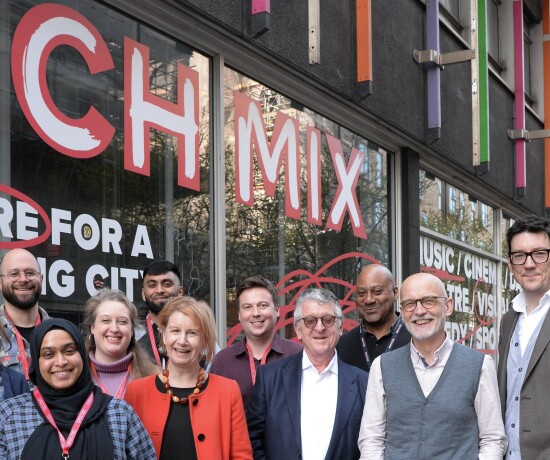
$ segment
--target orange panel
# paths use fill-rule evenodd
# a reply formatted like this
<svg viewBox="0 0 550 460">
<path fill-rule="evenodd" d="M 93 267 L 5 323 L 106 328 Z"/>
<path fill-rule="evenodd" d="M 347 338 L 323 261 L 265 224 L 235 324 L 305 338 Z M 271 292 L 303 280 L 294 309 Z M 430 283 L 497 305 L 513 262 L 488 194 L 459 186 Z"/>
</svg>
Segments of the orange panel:
<svg viewBox="0 0 550 460">
<path fill-rule="evenodd" d="M 357 82 L 372 81 L 372 35 L 371 12 L 371 0 L 356 0 L 356 14 L 357 22 L 356 26 L 357 34 Z"/>
</svg>

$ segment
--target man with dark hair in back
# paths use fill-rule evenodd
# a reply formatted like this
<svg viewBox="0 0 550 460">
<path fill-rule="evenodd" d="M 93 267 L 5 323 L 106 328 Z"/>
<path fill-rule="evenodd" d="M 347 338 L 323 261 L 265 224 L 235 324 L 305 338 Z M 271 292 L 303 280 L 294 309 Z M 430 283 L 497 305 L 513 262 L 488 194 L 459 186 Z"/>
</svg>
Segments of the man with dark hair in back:
<svg viewBox="0 0 550 460">
<path fill-rule="evenodd" d="M 147 328 L 146 334 L 139 339 L 138 343 L 154 360 L 160 366 L 162 365 L 161 354 L 159 348 L 161 344 L 157 318 L 163 308 L 170 299 L 184 294 L 184 290 L 181 284 L 181 280 L 180 273 L 177 266 L 171 262 L 167 261 L 153 261 L 143 269 L 143 277 L 142 298 L 148 309 L 149 313 L 146 318 Z"/>
<path fill-rule="evenodd" d="M 274 332 L 279 315 L 279 310 L 276 289 L 272 282 L 261 276 L 251 276 L 243 281 L 237 290 L 237 297 L 239 312 L 239 318 L 244 334 L 243 340 L 219 352 L 214 359 L 211 368 L 212 373 L 236 380 L 239 385 L 245 406 L 250 397 L 255 381 L 257 369 L 260 365 L 275 361 L 283 357 L 298 353 L 302 350 L 302 345 L 283 338 Z"/>
<path fill-rule="evenodd" d="M 509 441 L 506 460 L 546 459 L 550 457 L 550 438 L 548 434 L 548 427 L 550 423 L 550 400 L 548 393 L 550 374 L 550 288 L 550 221 L 546 218 L 535 216 L 527 216 L 514 222 L 507 233 L 508 255 L 508 267 L 523 290 L 513 299 L 512 307 L 502 318 L 500 327 L 498 373 L 500 396 L 506 431 Z"/>
</svg>

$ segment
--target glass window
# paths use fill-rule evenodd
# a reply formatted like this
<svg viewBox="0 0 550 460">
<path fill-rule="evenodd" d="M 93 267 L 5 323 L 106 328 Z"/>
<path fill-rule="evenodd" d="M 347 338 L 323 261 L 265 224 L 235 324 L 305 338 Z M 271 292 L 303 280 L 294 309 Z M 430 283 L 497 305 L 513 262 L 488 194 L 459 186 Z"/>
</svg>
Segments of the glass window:
<svg viewBox="0 0 550 460">
<path fill-rule="evenodd" d="M 532 41 L 530 35 L 530 24 L 524 20 L 524 86 L 526 95 L 530 96 L 532 95 L 531 78 L 531 53 Z"/>
<path fill-rule="evenodd" d="M 458 342 L 489 354 L 495 354 L 498 342 L 498 334 L 496 326 L 498 294 L 498 284 L 497 261 L 477 254 L 452 244 L 426 236 L 421 236 L 420 243 L 420 259 L 421 271 L 431 273 L 441 279 L 445 285 L 448 296 L 454 300 L 454 312 L 447 321 L 445 327 L 451 339 Z"/>
<path fill-rule="evenodd" d="M 390 155 L 381 147 L 280 93 L 227 67 L 225 71 L 226 206 L 227 288 L 236 287 L 246 276 L 259 273 L 278 283 L 283 308 L 278 328 L 290 323 L 291 304 L 300 287 L 318 283 L 331 289 L 350 311 L 355 307 L 350 295 L 360 266 L 375 260 L 389 265 L 390 260 L 389 171 Z M 236 325 L 236 329 L 228 332 L 228 341 L 233 340 L 238 332 L 236 304 L 228 297 L 228 327 Z M 289 326 L 288 335 L 293 334 Z"/>
<path fill-rule="evenodd" d="M 420 214 L 424 227 L 472 246 L 492 253 L 494 249 L 493 236 L 494 209 L 469 195 L 465 192 L 451 185 L 447 184 L 425 171 L 420 172 Z M 447 200 L 441 200 L 442 190 L 446 190 Z M 444 209 L 442 203 L 447 203 Z"/>
<path fill-rule="evenodd" d="M 487 0 L 487 45 L 489 56 L 496 64 L 500 63 L 500 47 L 499 32 L 500 23 L 499 12 L 500 0 Z"/>
<path fill-rule="evenodd" d="M 98 31 L 99 45 L 104 46 L 113 62 L 113 68 L 92 74 L 84 57 L 71 45 L 61 45 L 53 49 L 47 63 L 47 89 L 56 108 L 69 119 L 82 119 L 92 107 L 112 126 L 113 137 L 104 150 L 89 158 L 71 157 L 50 146 L 28 122 L 28 115 L 11 89 L 9 152 L 2 150 L 2 189 L 0 195 L 1 240 L 15 246 L 47 231 L 47 223 L 52 225 L 46 239 L 30 248 L 39 258 L 45 278 L 40 304 L 54 316 L 64 316 L 77 322 L 84 302 L 94 292 L 93 279 L 96 275 L 103 278 L 105 285 L 123 290 L 137 303 L 141 298 L 141 270 L 153 259 L 172 259 L 180 268 L 187 293 L 200 298 L 208 298 L 210 290 L 210 237 L 209 135 L 210 129 L 210 59 L 185 44 L 171 38 L 95 1 L 75 0 L 66 3 L 79 23 L 83 17 Z M 149 158 L 143 158 L 148 174 L 129 171 L 126 164 L 124 134 L 129 135 L 128 124 L 133 116 L 148 116 L 145 110 L 134 109 L 132 115 L 125 105 L 130 95 L 126 84 L 130 75 L 124 70 L 130 56 L 125 56 L 125 37 L 132 40 L 148 52 L 144 73 L 133 73 L 134 80 L 143 84 L 145 97 L 152 101 L 153 106 L 174 108 L 178 103 L 181 112 L 185 103 L 196 105 L 196 119 L 200 173 L 197 190 L 180 185 L 184 161 L 179 155 L 177 138 L 155 118 L 143 124 L 143 145 L 150 145 Z M 36 1 L 19 0 L 10 2 L 11 14 L 2 17 L 0 21 L 10 21 L 10 27 L 0 27 L 0 33 L 14 33 L 16 27 L 35 5 Z M 180 70 L 196 79 L 197 85 L 183 89 L 186 80 Z M 56 14 L 63 5 L 50 6 L 47 14 Z M 2 88 L 10 88 L 10 81 L 1 81 Z M 16 211 L 25 208 L 26 214 Z"/>
</svg>

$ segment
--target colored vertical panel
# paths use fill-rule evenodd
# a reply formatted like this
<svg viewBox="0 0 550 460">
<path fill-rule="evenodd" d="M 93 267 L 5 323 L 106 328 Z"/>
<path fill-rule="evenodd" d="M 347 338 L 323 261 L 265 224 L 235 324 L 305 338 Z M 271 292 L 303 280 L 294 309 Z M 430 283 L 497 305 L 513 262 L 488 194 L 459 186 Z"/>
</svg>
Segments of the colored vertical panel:
<svg viewBox="0 0 550 460">
<path fill-rule="evenodd" d="M 440 78 L 440 67 L 431 62 L 427 64 L 428 100 L 428 128 L 441 128 L 441 101 Z M 426 0 L 426 49 L 433 49 L 438 53 L 440 52 L 439 39 L 439 0 Z"/>
<path fill-rule="evenodd" d="M 525 96 L 524 79 L 523 16 L 523 0 L 513 0 L 513 18 L 514 40 L 514 64 L 515 86 L 515 129 L 525 129 Z M 516 167 L 515 182 L 518 194 L 523 194 L 526 186 L 526 143 L 524 139 L 517 139 L 515 147 L 515 163 Z"/>
<path fill-rule="evenodd" d="M 270 13 L 270 0 L 252 0 L 252 14 L 266 13 Z"/>
<path fill-rule="evenodd" d="M 356 0 L 356 19 L 357 61 L 357 82 L 372 81 L 372 34 L 371 11 L 371 0 Z"/>
<path fill-rule="evenodd" d="M 549 0 L 542 1 L 543 19 L 542 23 L 543 33 L 543 59 L 544 97 L 544 129 L 550 129 L 550 9 Z M 544 138 L 544 168 L 545 172 L 544 176 L 545 180 L 545 207 L 550 208 L 550 138 Z"/>
<path fill-rule="evenodd" d="M 470 0 L 471 24 L 471 48 L 475 50 L 475 57 L 470 61 L 471 71 L 472 110 L 472 149 L 473 165 L 479 167 L 481 163 L 480 160 L 480 139 L 481 135 L 480 130 L 480 101 L 479 78 L 480 71 L 479 64 L 479 59 L 480 53 L 478 41 L 478 36 L 480 33 L 478 26 L 478 0 Z"/>
<path fill-rule="evenodd" d="M 490 158 L 489 125 L 489 85 L 488 81 L 489 75 L 488 52 L 487 39 L 488 39 L 487 28 L 487 7 L 486 0 L 478 0 L 477 14 L 478 32 L 477 36 L 478 52 L 478 84 L 479 106 L 479 131 L 480 135 L 479 144 L 479 155 L 481 164 L 489 162 Z"/>
</svg>

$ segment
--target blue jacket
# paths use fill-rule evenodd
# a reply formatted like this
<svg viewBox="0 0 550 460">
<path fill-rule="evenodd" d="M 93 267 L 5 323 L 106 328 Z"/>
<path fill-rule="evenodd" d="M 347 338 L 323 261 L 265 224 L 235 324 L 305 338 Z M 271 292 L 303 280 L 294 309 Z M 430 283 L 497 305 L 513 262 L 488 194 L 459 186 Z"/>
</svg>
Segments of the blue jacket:
<svg viewBox="0 0 550 460">
<path fill-rule="evenodd" d="M 300 401 L 301 393 L 302 361 L 303 352 L 260 367 L 258 373 L 252 396 L 247 406 L 247 421 L 255 459 L 284 460 L 300 459 L 302 450 L 301 439 L 300 415 L 301 407 Z M 325 460 L 357 460 L 360 456 L 357 442 L 364 406 L 368 377 L 368 373 L 356 367 L 346 364 L 338 358 L 338 397 L 333 432 Z M 323 415 L 323 401 L 319 401 L 318 411 L 321 418 Z"/>
<path fill-rule="evenodd" d="M 3 395 L 3 399 L 7 399 L 21 394 L 30 392 L 29 387 L 24 377 L 21 373 L 15 371 L 0 364 L 0 372 L 2 379 Z"/>
</svg>

